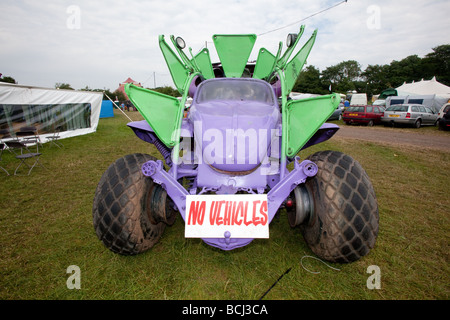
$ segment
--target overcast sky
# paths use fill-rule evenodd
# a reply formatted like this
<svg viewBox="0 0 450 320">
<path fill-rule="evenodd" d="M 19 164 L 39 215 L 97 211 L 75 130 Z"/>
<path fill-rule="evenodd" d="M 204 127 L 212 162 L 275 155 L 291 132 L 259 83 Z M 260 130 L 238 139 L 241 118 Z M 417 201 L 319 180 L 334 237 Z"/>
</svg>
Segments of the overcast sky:
<svg viewBox="0 0 450 320">
<path fill-rule="evenodd" d="M 57 82 L 69 83 L 75 89 L 87 87 L 115 90 L 121 82 L 130 77 L 148 87 L 160 86 L 173 84 L 158 45 L 158 35 L 164 34 L 168 41 L 170 35 L 181 36 L 196 54 L 207 42 L 214 62 L 216 56 L 212 41 L 212 34 L 236 34 L 253 33 L 259 35 L 251 56 L 254 60 L 260 47 L 264 47 L 275 54 L 280 40 L 284 42 L 287 34 L 297 32 L 301 24 L 307 25 L 302 40 L 307 40 L 314 30 L 318 27 L 318 36 L 307 62 L 322 70 L 329 66 L 351 59 L 360 62 L 363 69 L 369 64 L 385 64 L 416 54 L 422 57 L 438 45 L 450 44 L 450 0 L 412 0 L 349 0 L 346 4 L 339 0 L 183 0 L 148 1 L 128 0 L 99 1 L 75 0 L 64 1 L 0 0 L 0 73 L 15 78 L 19 84 L 49 87 L 54 87 Z M 318 13 L 333 6 L 334 8 Z"/>
</svg>

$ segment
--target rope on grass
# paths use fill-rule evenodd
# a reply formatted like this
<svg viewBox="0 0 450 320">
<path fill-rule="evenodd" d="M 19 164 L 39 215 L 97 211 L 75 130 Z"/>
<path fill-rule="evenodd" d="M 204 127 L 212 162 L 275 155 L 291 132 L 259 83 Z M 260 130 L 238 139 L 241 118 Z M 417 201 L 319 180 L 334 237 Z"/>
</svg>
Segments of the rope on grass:
<svg viewBox="0 0 450 320">
<path fill-rule="evenodd" d="M 307 271 L 314 274 L 318 274 L 321 272 L 312 271 L 306 268 L 303 264 L 303 259 L 306 258 L 311 258 L 319 261 L 326 265 L 328 267 L 334 270 L 339 271 L 340 271 L 340 269 L 333 267 L 329 265 L 322 260 L 318 258 L 313 256 L 306 255 L 302 257 L 300 261 L 302 267 Z M 270 291 L 285 275 L 291 271 L 292 267 L 286 270 L 272 285 L 259 299 L 260 300 L 262 300 Z"/>
<path fill-rule="evenodd" d="M 306 255 L 302 257 L 300 263 L 301 261 L 301 266 L 307 271 L 314 274 L 318 274 L 321 272 L 316 271 L 312 271 L 306 268 L 303 264 L 303 259 L 306 258 L 311 258 L 319 261 L 326 265 L 328 267 L 334 270 L 339 271 L 340 271 L 340 269 L 333 267 L 329 265 L 322 260 L 316 257 L 312 256 L 310 256 Z"/>
</svg>

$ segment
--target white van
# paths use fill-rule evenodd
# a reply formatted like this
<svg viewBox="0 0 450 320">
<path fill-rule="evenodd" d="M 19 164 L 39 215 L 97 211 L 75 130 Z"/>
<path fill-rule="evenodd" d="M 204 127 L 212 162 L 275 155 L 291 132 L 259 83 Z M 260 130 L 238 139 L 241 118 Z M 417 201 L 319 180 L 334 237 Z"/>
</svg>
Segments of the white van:
<svg viewBox="0 0 450 320">
<path fill-rule="evenodd" d="M 367 105 L 367 95 L 364 93 L 354 93 L 351 98 L 350 102 L 350 106 L 363 105 Z"/>
</svg>

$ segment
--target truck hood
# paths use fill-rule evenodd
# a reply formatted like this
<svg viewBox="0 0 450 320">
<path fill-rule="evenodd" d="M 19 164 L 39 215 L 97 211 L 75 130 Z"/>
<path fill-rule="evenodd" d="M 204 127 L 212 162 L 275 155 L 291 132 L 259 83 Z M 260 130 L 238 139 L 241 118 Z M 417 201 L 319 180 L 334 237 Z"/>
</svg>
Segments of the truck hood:
<svg viewBox="0 0 450 320">
<path fill-rule="evenodd" d="M 218 171 L 247 173 L 258 167 L 266 156 L 276 132 L 277 125 L 280 121 L 280 113 L 277 106 L 253 101 L 210 101 L 205 103 L 195 104 L 191 107 L 189 116 L 194 125 L 194 137 L 197 148 L 200 147 L 202 151 L 202 160 Z"/>
</svg>

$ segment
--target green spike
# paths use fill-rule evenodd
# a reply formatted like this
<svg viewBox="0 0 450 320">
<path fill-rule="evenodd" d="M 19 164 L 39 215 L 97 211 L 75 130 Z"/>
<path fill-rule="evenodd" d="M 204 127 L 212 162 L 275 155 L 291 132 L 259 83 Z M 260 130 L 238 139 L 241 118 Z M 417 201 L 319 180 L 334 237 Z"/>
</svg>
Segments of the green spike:
<svg viewBox="0 0 450 320">
<path fill-rule="evenodd" d="M 213 38 L 214 44 L 223 67 L 226 77 L 232 77 L 237 78 L 241 77 L 245 68 L 256 40 L 256 34 L 248 34 L 246 35 L 214 35 Z"/>
<path fill-rule="evenodd" d="M 178 53 L 178 55 L 184 63 L 185 68 L 190 72 L 192 72 L 194 71 L 194 67 L 189 59 L 182 49 L 178 47 L 174 36 L 172 35 L 171 34 L 170 38 L 174 47 Z"/>
<path fill-rule="evenodd" d="M 172 135 L 177 128 L 177 120 L 180 109 L 180 102 L 177 98 L 139 87 L 129 84 L 125 84 L 125 91 L 133 104 L 138 110 L 149 124 L 158 137 L 166 146 L 171 147 L 175 145 Z"/>
<path fill-rule="evenodd" d="M 201 73 L 205 79 L 210 79 L 215 77 L 214 74 L 210 58 L 209 51 L 206 47 L 197 54 L 198 55 L 195 55 L 193 59 L 198 67 Z"/>
<path fill-rule="evenodd" d="M 288 95 L 291 91 L 303 67 L 315 41 L 317 33 L 317 28 L 313 33 L 311 37 L 299 51 L 290 62 L 286 64 L 286 66 L 284 70 L 286 86 L 286 92 Z"/>
<path fill-rule="evenodd" d="M 300 28 L 299 32 L 295 41 L 294 44 L 287 48 L 285 52 L 281 58 L 277 60 L 277 67 L 284 69 L 288 60 L 289 60 L 290 56 L 297 45 L 300 39 L 303 34 L 305 26 L 303 24 Z"/>
<path fill-rule="evenodd" d="M 288 100 L 286 108 L 287 133 L 286 142 L 286 154 L 288 157 L 292 157 L 296 155 L 306 143 L 335 110 L 340 102 L 340 96 L 336 94 L 298 100 Z"/>
<path fill-rule="evenodd" d="M 265 48 L 261 48 L 258 55 L 253 75 L 253 78 L 262 79 L 267 78 L 273 71 L 276 61 L 276 57 L 266 49 Z"/>
<path fill-rule="evenodd" d="M 173 80 L 175 85 L 180 93 L 183 94 L 184 86 L 187 79 L 189 75 L 189 71 L 183 63 L 169 46 L 164 39 L 164 35 L 159 35 L 159 45 L 171 74 Z"/>
</svg>

